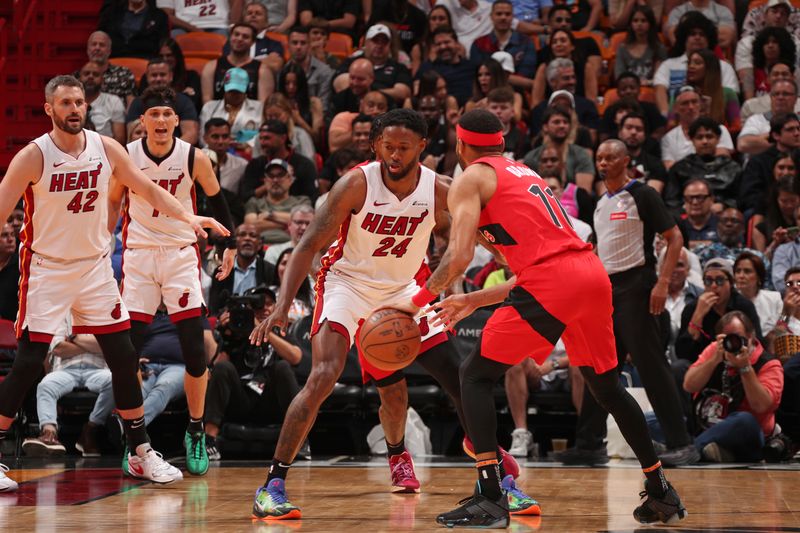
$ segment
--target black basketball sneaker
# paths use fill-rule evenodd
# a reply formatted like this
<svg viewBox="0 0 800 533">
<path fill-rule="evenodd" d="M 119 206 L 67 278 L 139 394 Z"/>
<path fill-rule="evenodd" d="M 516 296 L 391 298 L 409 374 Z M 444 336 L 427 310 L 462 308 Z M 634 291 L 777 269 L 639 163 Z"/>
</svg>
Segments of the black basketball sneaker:
<svg viewBox="0 0 800 533">
<path fill-rule="evenodd" d="M 437 523 L 448 528 L 460 527 L 473 528 L 508 528 L 510 519 L 507 496 L 504 491 L 499 501 L 493 501 L 480 494 L 477 486 L 475 493 L 471 496 L 460 501 L 457 508 L 449 512 L 438 515 L 436 519 Z"/>
<path fill-rule="evenodd" d="M 644 524 L 648 524 L 660 521 L 666 524 L 676 523 L 686 517 L 688 513 L 682 503 L 679 496 L 670 483 L 666 483 L 668 487 L 663 496 L 657 497 L 651 494 L 648 490 L 648 482 L 645 480 L 645 490 L 640 493 L 640 498 L 646 498 L 644 502 L 634 510 L 633 515 L 636 520 Z"/>
</svg>

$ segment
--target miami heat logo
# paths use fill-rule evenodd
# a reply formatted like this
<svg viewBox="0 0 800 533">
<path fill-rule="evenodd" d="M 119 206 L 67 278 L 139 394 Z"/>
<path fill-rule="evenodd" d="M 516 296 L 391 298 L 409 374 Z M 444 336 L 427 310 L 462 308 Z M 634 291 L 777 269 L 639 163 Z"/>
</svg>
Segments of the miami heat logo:
<svg viewBox="0 0 800 533">
<path fill-rule="evenodd" d="M 111 317 L 116 320 L 120 319 L 121 317 L 121 304 L 119 301 L 114 308 L 111 313 Z"/>
<path fill-rule="evenodd" d="M 178 303 L 181 308 L 185 308 L 188 304 L 189 300 L 190 291 L 189 289 L 185 289 L 181 297 L 179 298 Z"/>
</svg>

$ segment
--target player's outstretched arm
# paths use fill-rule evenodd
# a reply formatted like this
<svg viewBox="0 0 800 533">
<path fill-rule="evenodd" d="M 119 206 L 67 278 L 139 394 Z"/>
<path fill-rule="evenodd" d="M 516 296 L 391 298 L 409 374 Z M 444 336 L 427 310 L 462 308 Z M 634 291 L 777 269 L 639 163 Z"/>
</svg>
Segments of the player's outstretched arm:
<svg viewBox="0 0 800 533">
<path fill-rule="evenodd" d="M 292 302 L 302 282 L 308 274 L 315 255 L 318 251 L 329 246 L 335 238 L 340 227 L 350 215 L 360 211 L 366 198 L 366 180 L 362 170 L 354 169 L 338 180 L 330 191 L 327 199 L 322 205 L 308 228 L 291 255 L 285 272 L 280 293 L 273 312 L 268 319 L 259 324 L 250 335 L 251 343 L 258 345 L 266 341 L 268 334 L 277 328 L 285 335 L 288 312 Z"/>
<path fill-rule="evenodd" d="M 470 315 L 478 308 L 496 304 L 503 302 L 516 282 L 516 275 L 504 283 L 495 285 L 489 288 L 463 294 L 457 294 L 449 296 L 440 302 L 433 303 L 432 307 L 436 310 L 434 317 L 430 323 L 433 327 L 439 325 L 451 326 Z"/>
<path fill-rule="evenodd" d="M 197 234 L 207 237 L 206 233 L 202 228 L 209 228 L 225 236 L 231 234 L 223 225 L 211 218 L 198 216 L 186 211 L 177 199 L 152 181 L 140 170 L 134 165 L 121 145 L 109 137 L 102 137 L 103 143 L 112 166 L 114 177 L 118 179 L 120 183 L 138 194 L 156 209 L 172 217 L 190 224 Z"/>
<path fill-rule="evenodd" d="M 29 185 L 37 180 L 42 173 L 43 161 L 41 152 L 35 144 L 30 143 L 14 156 L 5 175 L 0 182 L 0 220 L 6 221 Z"/>
<path fill-rule="evenodd" d="M 232 234 L 235 228 L 229 208 L 214 171 L 210 159 L 202 150 L 195 150 L 194 179 L 207 195 L 213 218 L 223 224 Z M 235 242 L 234 238 L 229 238 L 226 243 L 217 243 L 217 253 L 222 259 L 216 278 L 221 281 L 228 277 L 233 270 L 235 258 Z"/>
</svg>

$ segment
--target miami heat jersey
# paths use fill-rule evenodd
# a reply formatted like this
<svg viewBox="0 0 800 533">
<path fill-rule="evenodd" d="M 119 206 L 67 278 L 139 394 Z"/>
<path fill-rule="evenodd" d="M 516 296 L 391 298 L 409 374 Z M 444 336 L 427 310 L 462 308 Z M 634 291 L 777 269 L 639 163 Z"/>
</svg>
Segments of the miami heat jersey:
<svg viewBox="0 0 800 533">
<path fill-rule="evenodd" d="M 175 16 L 181 20 L 188 21 L 200 28 L 227 28 L 229 15 L 229 0 L 158 0 L 157 4 L 159 8 L 171 8 L 175 10 Z"/>
<path fill-rule="evenodd" d="M 322 260 L 323 273 L 330 272 L 341 277 L 372 288 L 385 288 L 408 284 L 414 278 L 425 258 L 431 232 L 435 224 L 435 193 L 436 173 L 420 165 L 420 176 L 416 189 L 406 198 L 399 200 L 383 183 L 380 162 L 373 162 L 358 167 L 365 173 L 367 186 L 365 201 L 359 213 L 351 215 L 340 227 L 338 239 L 330 248 Z"/>
<path fill-rule="evenodd" d="M 195 205 L 196 198 L 192 171 L 194 160 L 193 147 L 188 143 L 175 137 L 172 150 L 163 158 L 157 158 L 148 152 L 145 139 L 139 139 L 127 145 L 127 150 L 134 164 L 140 169 L 153 181 L 177 198 L 187 211 L 196 212 Z M 190 225 L 158 211 L 138 195 L 129 190 L 123 229 L 123 245 L 127 248 L 149 248 L 171 246 L 186 246 L 196 242 L 196 236 Z"/>
<path fill-rule="evenodd" d="M 593 246 L 581 240 L 574 231 L 567 214 L 546 183 L 531 168 L 504 157 L 492 156 L 478 159 L 472 164 L 483 163 L 492 166 L 497 176 L 497 187 L 495 193 L 481 212 L 478 231 L 504 254 L 513 273 L 520 277 L 526 268 L 544 262 L 561 253 L 570 251 L 591 250 Z"/>
<path fill-rule="evenodd" d="M 43 158 L 42 175 L 37 183 L 29 185 L 24 196 L 24 220 L 20 237 L 24 246 L 36 253 L 46 257 L 62 260 L 73 260 L 100 256 L 110 249 L 111 238 L 107 229 L 108 219 L 108 192 L 111 169 L 100 135 L 92 131 L 83 130 L 86 143 L 84 151 L 76 158 L 61 151 L 47 133 L 32 141 L 41 151 Z M 76 238 L 76 233 L 80 233 L 80 238 Z"/>
</svg>

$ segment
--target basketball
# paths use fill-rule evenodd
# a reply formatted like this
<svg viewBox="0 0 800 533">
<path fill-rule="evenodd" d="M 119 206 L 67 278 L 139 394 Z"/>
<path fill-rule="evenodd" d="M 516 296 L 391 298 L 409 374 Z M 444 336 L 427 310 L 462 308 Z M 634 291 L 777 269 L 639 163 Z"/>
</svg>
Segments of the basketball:
<svg viewBox="0 0 800 533">
<path fill-rule="evenodd" d="M 406 313 L 392 308 L 382 308 L 373 312 L 361 326 L 359 336 L 359 346 L 366 360 L 381 370 L 392 371 L 404 368 L 413 362 L 419 351 L 421 340 L 419 327 L 413 317 Z"/>
</svg>

